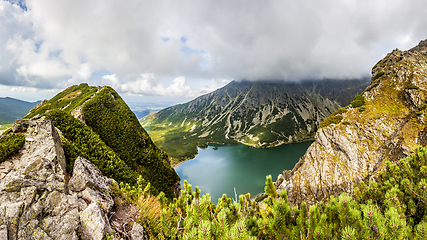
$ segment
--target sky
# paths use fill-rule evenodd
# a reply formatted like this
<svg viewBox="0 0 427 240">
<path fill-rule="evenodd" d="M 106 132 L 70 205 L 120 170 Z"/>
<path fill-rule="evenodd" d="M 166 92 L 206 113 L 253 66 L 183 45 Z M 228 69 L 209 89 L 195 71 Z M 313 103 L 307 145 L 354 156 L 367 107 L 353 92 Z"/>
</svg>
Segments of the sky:
<svg viewBox="0 0 427 240">
<path fill-rule="evenodd" d="M 427 38 L 427 0 L 268 0 L 181 0 L 177 1 L 151 0 L 0 0 L 0 97 L 13 97 L 28 101 L 48 99 L 69 86 L 85 82 L 94 86 L 110 85 L 127 101 L 182 103 L 223 86 L 233 80 L 280 80 L 291 81 L 307 79 L 339 78 L 344 79 L 368 76 L 373 65 L 395 48 L 407 50 Z"/>
</svg>

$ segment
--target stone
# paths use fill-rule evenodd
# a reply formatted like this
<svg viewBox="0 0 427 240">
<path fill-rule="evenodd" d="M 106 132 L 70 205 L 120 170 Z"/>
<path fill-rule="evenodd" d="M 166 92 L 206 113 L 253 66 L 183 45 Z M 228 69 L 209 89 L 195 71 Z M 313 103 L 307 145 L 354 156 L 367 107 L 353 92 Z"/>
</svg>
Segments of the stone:
<svg viewBox="0 0 427 240">
<path fill-rule="evenodd" d="M 79 212 L 80 212 L 86 209 L 88 205 L 83 199 L 79 198 L 78 201 L 78 208 Z"/>
<path fill-rule="evenodd" d="M 80 213 L 80 217 L 81 225 L 80 229 L 81 231 L 81 240 L 102 240 L 107 232 L 111 232 L 111 228 L 107 219 L 103 211 L 97 203 L 91 203 L 85 210 Z"/>
<path fill-rule="evenodd" d="M 89 161 L 82 157 L 78 157 L 75 161 L 73 170 L 73 174 L 68 184 L 70 190 L 78 192 L 82 191 L 88 187 L 92 188 L 96 190 L 111 191 L 110 184 L 115 181 L 102 175 L 102 172 L 93 164 Z"/>
<path fill-rule="evenodd" d="M 8 234 L 6 225 L 0 225 L 0 239 L 2 239 L 7 240 L 8 238 Z"/>
<path fill-rule="evenodd" d="M 144 240 L 144 235 L 143 233 L 144 229 L 141 225 L 136 222 L 135 222 L 132 227 L 131 234 L 131 239 L 134 240 Z"/>
<path fill-rule="evenodd" d="M 12 132 L 17 133 L 21 133 L 26 132 L 27 129 L 29 125 L 30 121 L 29 119 L 17 119 L 13 125 L 12 128 Z"/>
<path fill-rule="evenodd" d="M 92 203 L 98 203 L 101 208 L 107 213 L 109 213 L 114 204 L 114 201 L 112 197 L 108 194 L 103 193 L 99 191 L 96 191 L 88 187 L 82 193 L 82 198 L 91 202 Z"/>
</svg>

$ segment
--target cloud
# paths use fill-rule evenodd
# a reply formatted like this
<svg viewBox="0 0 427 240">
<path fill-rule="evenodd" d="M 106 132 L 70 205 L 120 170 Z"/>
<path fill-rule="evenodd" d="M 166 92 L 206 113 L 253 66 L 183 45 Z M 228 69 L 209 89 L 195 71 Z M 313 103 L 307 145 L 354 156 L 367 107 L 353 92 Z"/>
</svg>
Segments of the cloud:
<svg viewBox="0 0 427 240">
<path fill-rule="evenodd" d="M 205 1 L 186 0 L 178 1 L 151 1 L 129 0 L 125 1 L 95 0 L 37 0 L 15 1 L 0 1 L 0 84 L 41 88 L 63 88 L 79 82 L 108 82 L 117 86 L 124 92 L 143 95 L 178 96 L 194 96 L 214 88 L 215 83 L 227 79 L 270 80 L 286 80 L 310 78 L 353 78 L 368 75 L 371 67 L 388 52 L 395 48 L 408 49 L 427 37 L 425 30 L 427 25 L 426 2 L 421 0 L 398 0 L 394 1 L 376 0 L 319 1 L 315 0 L 300 1 L 282 0 L 260 1 L 256 0 L 240 1 L 217 0 Z M 100 79 L 92 79 L 93 72 L 105 71 L 111 73 Z M 187 79 L 198 79 L 207 87 L 199 88 Z"/>
</svg>

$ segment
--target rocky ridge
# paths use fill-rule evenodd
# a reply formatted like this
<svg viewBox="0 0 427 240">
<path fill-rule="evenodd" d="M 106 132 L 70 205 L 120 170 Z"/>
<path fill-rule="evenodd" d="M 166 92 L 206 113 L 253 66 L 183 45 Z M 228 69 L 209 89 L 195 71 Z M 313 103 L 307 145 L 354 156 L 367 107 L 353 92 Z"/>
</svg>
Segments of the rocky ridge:
<svg viewBox="0 0 427 240">
<path fill-rule="evenodd" d="M 76 158 L 71 179 L 67 181 L 65 169 L 65 157 L 60 137 L 61 133 L 50 120 L 39 118 L 17 120 L 12 129 L 13 133 L 24 134 L 26 141 L 21 150 L 5 162 L 0 163 L 0 239 L 103 239 L 108 235 L 115 239 L 117 238 L 107 216 L 111 211 L 114 203 L 111 193 L 112 185 L 117 184 L 114 180 L 103 176 L 100 170 L 92 163 L 81 157 Z M 143 229 L 135 222 L 132 232 L 133 239 L 142 239 Z"/>
<path fill-rule="evenodd" d="M 407 51 L 395 49 L 373 67 L 372 72 L 372 80 L 361 96 L 357 97 L 354 102 L 345 108 L 340 109 L 325 121 L 325 125 L 316 132 L 315 141 L 296 165 L 292 171 L 286 171 L 277 178 L 276 185 L 279 191 L 286 188 L 290 200 L 294 205 L 304 201 L 311 203 L 326 200 L 332 195 L 337 196 L 344 191 L 351 194 L 355 183 L 361 180 L 374 179 L 379 170 L 384 169 L 385 161 L 396 161 L 411 154 L 417 145 L 425 146 L 427 142 L 427 131 L 425 122 L 427 90 L 427 40 L 421 41 L 419 45 Z"/>
</svg>

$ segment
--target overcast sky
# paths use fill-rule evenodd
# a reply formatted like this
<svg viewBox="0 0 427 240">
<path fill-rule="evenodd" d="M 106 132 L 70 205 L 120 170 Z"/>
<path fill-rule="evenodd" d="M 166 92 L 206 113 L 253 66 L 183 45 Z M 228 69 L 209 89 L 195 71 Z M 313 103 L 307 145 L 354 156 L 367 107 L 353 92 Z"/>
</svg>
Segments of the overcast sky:
<svg viewBox="0 0 427 240">
<path fill-rule="evenodd" d="M 232 80 L 288 80 L 332 78 L 356 78 L 368 75 L 373 65 L 394 48 L 405 50 L 414 46 L 427 37 L 427 0 L 228 0 L 149 0 L 48 0 L 6 1 L 0 0 L 0 97 L 10 96 L 31 101 L 52 97 L 59 91 L 71 85 L 86 82 L 92 85 L 110 85 L 129 101 L 184 101 L 223 86 Z"/>
</svg>

